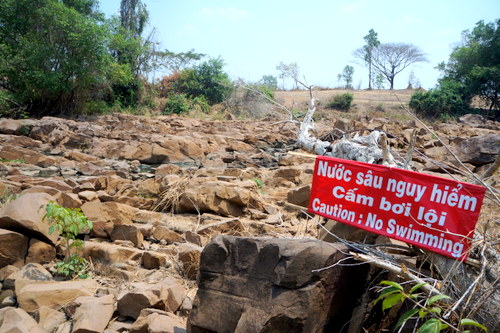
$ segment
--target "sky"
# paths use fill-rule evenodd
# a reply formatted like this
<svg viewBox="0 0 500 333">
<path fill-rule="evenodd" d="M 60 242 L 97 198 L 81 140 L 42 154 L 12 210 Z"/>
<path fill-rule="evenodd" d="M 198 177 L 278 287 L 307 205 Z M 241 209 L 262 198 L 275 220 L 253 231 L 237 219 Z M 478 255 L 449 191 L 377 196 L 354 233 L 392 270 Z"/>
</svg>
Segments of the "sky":
<svg viewBox="0 0 500 333">
<path fill-rule="evenodd" d="M 300 70 L 300 78 L 310 85 L 333 88 L 338 86 L 337 75 L 348 65 L 354 67 L 353 87 L 363 89 L 368 87 L 368 72 L 351 54 L 366 43 L 363 39 L 372 28 L 377 33 L 380 43 L 406 43 L 415 45 L 426 54 L 428 62 L 412 65 L 395 77 L 395 89 L 407 88 L 409 75 L 412 70 L 424 89 L 434 88 L 441 73 L 435 67 L 440 63 L 448 60 L 451 52 L 460 42 L 462 31 L 472 29 L 478 21 L 492 22 L 500 17 L 500 0 L 429 0 L 409 1 L 377 0 L 309 0 L 305 1 L 279 0 L 141 0 L 146 4 L 150 14 L 149 29 L 155 28 L 160 50 L 167 49 L 174 52 L 183 52 L 193 49 L 212 58 L 222 57 L 226 65 L 224 69 L 232 79 L 242 79 L 248 82 L 257 82 L 264 75 L 279 76 L 276 66 L 281 62 L 297 63 Z M 120 0 L 101 0 L 100 10 L 108 16 L 118 15 Z"/>
</svg>

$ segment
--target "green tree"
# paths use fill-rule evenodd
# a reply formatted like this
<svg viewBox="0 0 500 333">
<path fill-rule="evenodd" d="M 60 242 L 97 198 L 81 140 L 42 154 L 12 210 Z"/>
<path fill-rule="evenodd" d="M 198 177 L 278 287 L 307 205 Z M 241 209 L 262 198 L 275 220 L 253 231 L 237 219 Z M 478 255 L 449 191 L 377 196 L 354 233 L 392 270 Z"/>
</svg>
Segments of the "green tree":
<svg viewBox="0 0 500 333">
<path fill-rule="evenodd" d="M 178 53 L 167 50 L 162 52 L 158 52 L 157 54 L 163 67 L 167 69 L 171 73 L 179 72 L 185 69 L 190 67 L 193 63 L 202 59 L 207 55 L 200 53 L 196 53 L 194 49 L 192 49 L 186 52 L 182 52 Z"/>
<path fill-rule="evenodd" d="M 272 90 L 277 90 L 278 86 L 278 82 L 276 77 L 272 75 L 263 75 L 261 79 L 260 79 L 258 83 L 266 87 L 267 89 Z"/>
<path fill-rule="evenodd" d="M 353 81 L 354 67 L 352 66 L 346 65 L 343 70 L 341 74 L 339 74 L 345 84 L 344 87 L 346 89 L 353 89 L 352 83 Z"/>
<path fill-rule="evenodd" d="M 486 23 L 480 20 L 471 31 L 466 30 L 462 34 L 462 44 L 454 49 L 447 64 L 442 63 L 438 67 L 445 73 L 442 82 L 450 81 L 459 82 L 464 85 L 463 94 L 462 98 L 469 103 L 474 96 L 479 96 L 484 100 L 488 102 L 490 112 L 499 107 L 499 100 L 498 96 L 500 89 L 500 18 L 494 22 Z"/>
<path fill-rule="evenodd" d="M 40 116 L 52 114 L 67 114 L 81 111 L 87 101 L 100 97 L 102 88 L 108 82 L 110 64 L 112 60 L 107 51 L 107 32 L 101 19 L 102 15 L 95 11 L 96 2 L 81 0 L 64 1 L 52 0 L 2 0 L 0 6 L 0 94 L 3 98 L 4 112 L 9 112 L 8 116 L 19 116 L 12 111 L 13 106 L 34 116 Z"/>
<path fill-rule="evenodd" d="M 380 41 L 378 39 L 378 34 L 372 29 L 370 29 L 368 35 L 363 37 L 366 43 L 363 47 L 354 51 L 353 55 L 357 58 L 361 59 L 368 68 L 369 80 L 368 79 L 369 85 L 368 89 L 372 90 L 372 84 L 373 80 L 372 75 L 373 72 L 372 67 L 372 56 L 374 49 L 380 45 Z"/>
<path fill-rule="evenodd" d="M 232 85 L 227 74 L 223 71 L 224 63 L 220 57 L 215 59 L 211 59 L 193 67 L 174 74 L 168 78 L 165 91 L 166 94 L 182 94 L 192 99 L 202 96 L 211 105 L 222 102 L 229 94 L 232 88 Z"/>
</svg>

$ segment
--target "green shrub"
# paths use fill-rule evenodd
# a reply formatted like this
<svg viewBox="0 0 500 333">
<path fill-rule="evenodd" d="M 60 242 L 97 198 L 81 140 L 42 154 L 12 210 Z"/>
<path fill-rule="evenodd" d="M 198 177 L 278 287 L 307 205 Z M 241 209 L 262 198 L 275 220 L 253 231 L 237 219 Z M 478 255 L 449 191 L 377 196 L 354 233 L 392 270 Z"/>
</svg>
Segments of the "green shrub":
<svg viewBox="0 0 500 333">
<path fill-rule="evenodd" d="M 76 238 L 79 234 L 92 229 L 92 222 L 82 213 L 80 209 L 76 209 L 65 208 L 51 202 L 45 206 L 46 212 L 43 219 L 48 221 L 51 225 L 49 229 L 51 235 L 54 231 L 58 231 L 61 237 L 65 239 L 66 243 L 66 251 L 64 261 L 56 263 L 56 267 L 57 273 L 66 277 L 72 278 L 76 276 L 82 278 L 88 277 L 85 272 L 88 266 L 87 261 L 77 253 L 83 248 L 83 241 Z M 76 254 L 71 250 L 72 248 L 76 249 Z"/>
<path fill-rule="evenodd" d="M 185 94 L 174 94 L 169 97 L 165 105 L 164 109 L 162 113 L 166 115 L 167 114 L 181 114 L 187 112 L 191 109 L 192 103 L 186 96 Z"/>
<path fill-rule="evenodd" d="M 333 96 L 328 102 L 327 101 L 326 107 L 332 109 L 339 109 L 344 111 L 348 111 L 350 109 L 352 101 L 353 101 L 353 95 L 350 93 L 344 93 L 342 94 Z"/>
<path fill-rule="evenodd" d="M 422 91 L 418 91 L 412 95 L 409 105 L 416 113 L 418 115 L 431 118 L 436 118 L 443 117 L 443 115 L 456 116 L 467 113 L 469 110 L 468 102 L 462 98 L 463 95 L 461 91 L 461 84 L 453 82 L 442 82 L 438 88 L 432 89 L 426 92 Z"/>
</svg>

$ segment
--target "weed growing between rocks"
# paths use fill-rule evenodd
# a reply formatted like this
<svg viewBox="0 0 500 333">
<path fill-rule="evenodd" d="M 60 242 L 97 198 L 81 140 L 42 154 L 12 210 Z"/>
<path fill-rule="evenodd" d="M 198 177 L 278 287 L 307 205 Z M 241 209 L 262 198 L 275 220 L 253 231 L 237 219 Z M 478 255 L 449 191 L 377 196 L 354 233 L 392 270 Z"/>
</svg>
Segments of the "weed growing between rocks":
<svg viewBox="0 0 500 333">
<path fill-rule="evenodd" d="M 88 261 L 79 254 L 83 246 L 83 241 L 77 238 L 78 234 L 92 229 L 92 222 L 82 213 L 80 209 L 72 208 L 65 208 L 51 202 L 45 206 L 46 212 L 43 218 L 51 224 L 49 231 L 50 235 L 55 231 L 59 232 L 60 236 L 63 237 L 66 243 L 65 256 L 64 260 L 56 263 L 57 274 L 61 275 L 67 278 L 73 278 L 75 277 L 84 278 L 88 277 L 86 273 L 88 266 Z"/>
</svg>

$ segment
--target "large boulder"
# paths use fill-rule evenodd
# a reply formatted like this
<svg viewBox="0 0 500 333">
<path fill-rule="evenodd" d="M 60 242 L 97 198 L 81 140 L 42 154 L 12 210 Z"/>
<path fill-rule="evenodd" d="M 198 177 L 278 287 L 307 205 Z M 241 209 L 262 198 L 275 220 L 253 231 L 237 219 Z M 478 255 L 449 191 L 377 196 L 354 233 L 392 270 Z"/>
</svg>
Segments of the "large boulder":
<svg viewBox="0 0 500 333">
<path fill-rule="evenodd" d="M 263 209 L 263 203 L 255 191 L 255 186 L 253 182 L 232 183 L 221 181 L 209 181 L 198 179 L 192 182 L 181 196 L 178 208 L 180 212 L 210 212 L 226 216 L 239 216 L 243 215 L 247 207 L 259 209 Z"/>
<path fill-rule="evenodd" d="M 41 281 L 18 279 L 15 283 L 15 291 L 18 303 L 21 308 L 28 312 L 32 312 L 37 311 L 40 307 L 45 306 L 53 308 L 60 308 L 72 302 L 82 296 L 92 296 L 100 286 L 95 280 L 88 279 L 86 280 L 62 281 Z"/>
<path fill-rule="evenodd" d="M 474 165 L 481 165 L 491 163 L 495 161 L 496 156 L 500 151 L 500 134 L 490 134 L 474 137 L 461 141 L 455 148 L 461 161 L 465 163 L 470 163 Z"/>
<path fill-rule="evenodd" d="M 171 313 L 164 311 L 156 309 L 146 309 L 142 310 L 138 319 L 134 323 L 130 329 L 128 333 L 176 333 L 185 332 L 185 324 L 181 318 Z"/>
<path fill-rule="evenodd" d="M 120 315 L 130 317 L 137 319 L 143 309 L 150 308 L 155 308 L 165 311 L 174 312 L 178 310 L 182 303 L 185 297 L 185 292 L 182 286 L 177 283 L 173 278 L 166 278 L 161 281 L 152 285 L 145 283 L 136 284 L 134 289 L 121 295 L 118 301 L 117 309 Z"/>
<path fill-rule="evenodd" d="M 87 202 L 80 207 L 82 211 L 93 224 L 93 228 L 91 232 L 93 236 L 104 238 L 110 238 L 110 237 L 115 225 L 132 224 L 132 220 L 136 213 L 136 208 L 124 204 L 113 202 Z"/>
<path fill-rule="evenodd" d="M 45 213 L 45 207 L 50 201 L 54 201 L 54 198 L 48 194 L 44 193 L 28 193 L 21 196 L 0 210 L 0 228 L 16 231 L 33 238 L 36 238 L 44 241 L 54 246 L 59 235 L 58 232 L 49 233 L 50 224 L 42 219 Z"/>
<path fill-rule="evenodd" d="M 199 288 L 188 321 L 188 333 L 213 332 L 338 332 L 350 318 L 352 308 L 357 296 L 355 290 L 363 290 L 365 267 L 344 265 L 320 270 L 348 257 L 347 249 L 344 245 L 327 243 L 315 240 L 296 239 L 247 238 L 228 236 L 217 236 L 204 249 L 201 256 L 199 279 Z"/>
<path fill-rule="evenodd" d="M 25 257 L 27 253 L 28 247 L 28 238 L 23 235 L 19 233 L 4 229 L 0 229 L 0 268 L 9 265 L 14 265 L 23 266 Z"/>
<path fill-rule="evenodd" d="M 76 299 L 75 303 L 80 304 L 73 317 L 73 333 L 98 333 L 103 332 L 111 319 L 115 308 L 115 300 L 113 294 L 100 297 L 84 296 Z"/>
<path fill-rule="evenodd" d="M 3 320 L 0 324 L 0 332 L 11 333 L 46 333 L 47 331 L 40 326 L 28 313 L 22 309 L 18 308 L 11 308 L 6 311 L 3 316 Z"/>
</svg>

